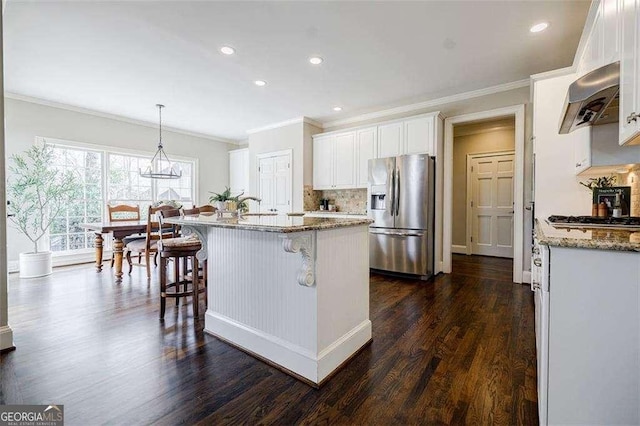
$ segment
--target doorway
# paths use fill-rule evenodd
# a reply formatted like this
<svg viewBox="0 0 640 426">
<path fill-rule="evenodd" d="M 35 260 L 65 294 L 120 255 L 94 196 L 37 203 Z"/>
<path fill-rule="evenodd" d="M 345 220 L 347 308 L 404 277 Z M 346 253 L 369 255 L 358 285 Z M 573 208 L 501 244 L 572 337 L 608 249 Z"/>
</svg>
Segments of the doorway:
<svg viewBox="0 0 640 426">
<path fill-rule="evenodd" d="M 279 214 L 291 212 L 292 206 L 292 169 L 291 165 L 292 151 L 289 150 L 259 154 L 257 157 L 258 169 L 258 196 L 261 200 L 259 209 L 260 213 L 277 213 Z"/>
<path fill-rule="evenodd" d="M 524 155 L 524 104 L 516 106 L 446 118 L 445 123 L 444 174 L 443 255 L 443 272 L 450 273 L 452 253 L 489 255 L 491 256 L 513 258 L 513 281 L 521 284 L 523 277 Z M 471 194 L 467 194 L 467 179 L 471 180 L 471 176 L 466 174 L 473 160 L 480 161 L 482 157 L 492 158 L 484 154 L 512 155 L 503 159 L 504 163 L 487 162 L 486 166 L 492 170 L 491 175 L 495 175 L 485 181 L 485 192 L 474 197 L 492 195 L 486 205 L 492 206 L 489 210 L 471 209 L 473 189 L 469 183 Z M 477 145 L 460 155 L 454 142 L 455 136 L 465 129 L 467 133 L 483 134 L 485 137 L 499 130 L 510 133 L 510 142 Z M 499 184 L 502 199 L 497 200 Z M 507 186 L 511 189 L 510 196 L 506 196 Z M 504 179 L 498 182 L 498 178 L 502 174 Z M 476 215 L 476 225 L 472 222 Z M 476 188 L 477 192 L 483 188 Z"/>
<path fill-rule="evenodd" d="M 515 152 L 506 153 L 467 154 L 467 224 L 467 254 L 481 255 L 498 257 L 513 258 L 513 189 Z"/>
</svg>

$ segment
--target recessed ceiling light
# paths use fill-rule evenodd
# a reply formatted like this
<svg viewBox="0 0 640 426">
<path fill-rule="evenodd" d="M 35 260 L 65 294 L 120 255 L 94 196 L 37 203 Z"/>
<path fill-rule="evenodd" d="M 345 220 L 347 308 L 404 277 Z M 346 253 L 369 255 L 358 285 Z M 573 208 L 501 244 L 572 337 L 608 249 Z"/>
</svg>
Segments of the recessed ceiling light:
<svg viewBox="0 0 640 426">
<path fill-rule="evenodd" d="M 323 61 L 324 60 L 320 57 L 311 57 L 310 59 L 309 57 L 309 62 L 314 65 L 318 65 L 322 63 Z"/>
<path fill-rule="evenodd" d="M 224 46 L 220 48 L 220 52 L 226 55 L 231 55 L 235 53 L 235 49 L 229 46 Z"/>
<path fill-rule="evenodd" d="M 333 110 L 337 112 L 342 111 L 342 107 L 338 106 L 335 106 L 334 108 L 333 106 Z"/>
<path fill-rule="evenodd" d="M 535 33 L 543 31 L 549 27 L 549 23 L 545 22 L 542 22 L 534 25 L 530 28 L 530 32 Z"/>
<path fill-rule="evenodd" d="M 258 80 L 254 81 L 254 84 L 261 87 L 266 85 L 267 84 L 266 81 L 261 80 Z"/>
</svg>

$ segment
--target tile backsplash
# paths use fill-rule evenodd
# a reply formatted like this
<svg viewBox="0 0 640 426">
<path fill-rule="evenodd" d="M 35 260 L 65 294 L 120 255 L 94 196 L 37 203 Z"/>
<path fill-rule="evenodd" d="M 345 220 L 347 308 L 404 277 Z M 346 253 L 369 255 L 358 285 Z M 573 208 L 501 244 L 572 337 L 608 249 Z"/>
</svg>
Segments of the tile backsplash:
<svg viewBox="0 0 640 426">
<path fill-rule="evenodd" d="M 627 173 L 618 175 L 618 185 L 631 187 L 631 206 L 630 210 L 631 216 L 640 216 L 640 165 L 636 165 Z"/>
<path fill-rule="evenodd" d="M 335 204 L 337 211 L 348 212 L 357 212 L 366 213 L 367 204 L 366 200 L 367 196 L 367 189 L 349 189 L 335 190 L 313 191 L 311 186 L 305 186 L 304 208 L 308 211 L 312 211 L 319 210 L 320 199 L 329 199 L 331 204 Z"/>
</svg>

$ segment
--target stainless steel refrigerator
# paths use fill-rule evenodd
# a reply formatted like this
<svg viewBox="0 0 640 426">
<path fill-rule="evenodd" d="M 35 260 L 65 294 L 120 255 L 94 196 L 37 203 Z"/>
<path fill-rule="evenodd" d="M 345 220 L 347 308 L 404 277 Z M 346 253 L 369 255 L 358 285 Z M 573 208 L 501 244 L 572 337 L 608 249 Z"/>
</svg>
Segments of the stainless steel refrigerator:
<svg viewBox="0 0 640 426">
<path fill-rule="evenodd" d="M 422 279 L 427 279 L 433 275 L 434 227 L 435 159 L 426 155 L 411 155 L 369 160 L 368 196 L 370 217 L 376 221 L 370 225 L 370 267 L 377 270 L 418 276 Z"/>
</svg>

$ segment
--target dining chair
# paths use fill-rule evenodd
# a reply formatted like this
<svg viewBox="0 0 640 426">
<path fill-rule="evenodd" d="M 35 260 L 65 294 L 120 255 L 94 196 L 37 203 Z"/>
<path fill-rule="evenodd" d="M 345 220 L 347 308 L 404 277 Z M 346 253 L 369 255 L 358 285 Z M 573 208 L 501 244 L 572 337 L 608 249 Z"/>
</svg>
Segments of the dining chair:
<svg viewBox="0 0 640 426">
<path fill-rule="evenodd" d="M 107 205 L 109 220 L 111 222 L 140 221 L 140 207 L 137 205 L 132 206 L 122 204 L 124 205 Z M 125 247 L 128 243 L 132 241 L 145 239 L 147 236 L 138 234 L 129 236 L 123 238 L 123 243 Z M 111 267 L 114 267 L 115 256 L 112 252 Z M 141 260 L 139 255 L 139 264 Z"/>
<path fill-rule="evenodd" d="M 187 216 L 198 215 L 200 214 L 200 209 L 196 207 L 189 209 L 183 209 L 183 215 Z"/>
<path fill-rule="evenodd" d="M 215 213 L 217 210 L 217 208 L 211 205 L 206 204 L 208 205 L 203 205 L 199 207 L 198 208 L 199 212 L 202 213 Z"/>
<path fill-rule="evenodd" d="M 158 212 L 166 210 L 176 210 L 174 206 L 168 205 L 162 205 L 157 207 L 148 206 L 146 236 L 144 240 L 139 240 L 131 241 L 127 246 L 126 256 L 129 263 L 129 274 L 131 274 L 133 267 L 131 260 L 131 253 L 137 253 L 145 258 L 145 264 L 147 272 L 147 278 L 151 279 L 151 265 L 150 267 L 151 256 L 153 255 L 154 264 L 157 268 L 158 241 L 162 238 L 171 238 L 176 236 L 176 227 L 165 228 L 161 228 L 160 224 L 157 217 Z"/>
</svg>

